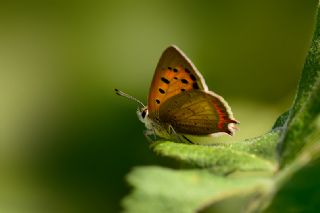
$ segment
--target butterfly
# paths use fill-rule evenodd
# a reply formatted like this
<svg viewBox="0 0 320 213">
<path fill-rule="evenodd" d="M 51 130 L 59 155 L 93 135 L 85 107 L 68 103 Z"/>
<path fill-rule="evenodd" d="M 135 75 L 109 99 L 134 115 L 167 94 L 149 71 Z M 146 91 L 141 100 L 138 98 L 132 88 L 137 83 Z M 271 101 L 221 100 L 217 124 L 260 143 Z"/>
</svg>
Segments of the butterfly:
<svg viewBox="0 0 320 213">
<path fill-rule="evenodd" d="M 149 91 L 148 102 L 147 106 L 137 99 L 119 90 L 115 89 L 117 95 L 123 96 L 138 102 L 141 106 L 137 111 L 138 119 L 146 125 L 145 136 L 150 140 L 152 140 L 150 136 L 157 136 L 164 139 L 172 140 L 177 142 L 192 143 L 197 143 L 190 140 L 189 135 L 194 136 L 214 136 L 222 133 L 224 134 L 233 135 L 236 129 L 235 124 L 240 123 L 234 119 L 230 108 L 225 100 L 220 96 L 211 91 L 209 91 L 204 79 L 201 74 L 186 55 L 177 47 L 173 45 L 165 49 L 157 65 Z"/>
</svg>

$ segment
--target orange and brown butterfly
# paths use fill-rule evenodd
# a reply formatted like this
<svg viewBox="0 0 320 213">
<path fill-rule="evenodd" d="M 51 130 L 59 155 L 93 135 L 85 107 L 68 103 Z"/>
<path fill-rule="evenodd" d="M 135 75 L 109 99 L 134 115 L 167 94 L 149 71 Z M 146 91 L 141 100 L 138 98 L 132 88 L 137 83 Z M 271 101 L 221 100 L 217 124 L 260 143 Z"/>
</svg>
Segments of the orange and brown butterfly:
<svg viewBox="0 0 320 213">
<path fill-rule="evenodd" d="M 139 118 L 145 125 L 147 129 L 145 135 L 151 140 L 150 135 L 179 142 L 196 143 L 188 138 L 188 135 L 197 136 L 211 136 L 220 133 L 224 133 L 232 135 L 236 129 L 235 124 L 240 123 L 234 119 L 230 108 L 225 100 L 220 96 L 209 90 L 201 74 L 183 52 L 177 47 L 173 45 L 165 49 L 157 65 L 149 91 L 148 101 L 148 105 L 144 106 L 142 102 L 127 94 L 116 89 L 116 94 L 129 98 L 138 102 L 142 107 L 138 109 L 137 113 Z"/>
</svg>

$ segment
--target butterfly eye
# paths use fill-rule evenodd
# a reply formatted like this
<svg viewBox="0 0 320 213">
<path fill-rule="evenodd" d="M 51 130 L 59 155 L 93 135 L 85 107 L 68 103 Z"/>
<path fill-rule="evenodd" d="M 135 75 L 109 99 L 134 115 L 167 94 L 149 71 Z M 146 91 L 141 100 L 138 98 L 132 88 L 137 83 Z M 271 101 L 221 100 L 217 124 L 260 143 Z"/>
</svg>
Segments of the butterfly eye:
<svg viewBox="0 0 320 213">
<path fill-rule="evenodd" d="M 141 118 L 145 118 L 146 114 L 146 110 L 142 111 L 141 116 L 143 117 Z"/>
</svg>

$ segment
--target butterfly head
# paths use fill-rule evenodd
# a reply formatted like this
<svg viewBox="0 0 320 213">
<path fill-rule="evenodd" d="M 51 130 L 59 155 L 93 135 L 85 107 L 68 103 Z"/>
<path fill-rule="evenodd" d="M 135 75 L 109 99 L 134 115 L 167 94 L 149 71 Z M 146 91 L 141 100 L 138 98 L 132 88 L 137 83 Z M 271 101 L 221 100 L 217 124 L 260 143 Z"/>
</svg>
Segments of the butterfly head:
<svg viewBox="0 0 320 213">
<path fill-rule="evenodd" d="M 144 123 L 146 123 L 146 122 L 148 115 L 148 110 L 146 106 L 145 107 L 139 108 L 137 110 L 137 115 L 140 121 Z"/>
<path fill-rule="evenodd" d="M 136 102 L 140 105 L 137 109 L 137 115 L 140 121 L 146 124 L 148 119 L 147 120 L 148 116 L 148 110 L 147 106 L 144 105 L 141 101 L 134 97 L 117 89 L 115 89 L 116 94 L 120 96 L 125 97 Z"/>
</svg>

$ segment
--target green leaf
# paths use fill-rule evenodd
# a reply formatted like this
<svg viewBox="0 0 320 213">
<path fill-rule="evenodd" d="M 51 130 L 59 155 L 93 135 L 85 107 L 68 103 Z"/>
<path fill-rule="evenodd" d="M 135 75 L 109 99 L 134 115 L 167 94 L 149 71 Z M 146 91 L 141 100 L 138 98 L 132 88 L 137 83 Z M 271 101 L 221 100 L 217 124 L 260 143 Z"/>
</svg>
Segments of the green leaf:
<svg viewBox="0 0 320 213">
<path fill-rule="evenodd" d="M 287 121 L 286 120 L 285 130 L 282 135 L 279 147 L 280 157 L 280 165 L 283 167 L 292 161 L 298 154 L 306 144 L 310 143 L 308 140 L 310 134 L 315 131 L 320 131 L 317 127 L 315 120 L 320 113 L 320 13 L 317 11 L 316 20 L 316 27 L 309 52 L 308 53 L 303 69 L 296 96 L 293 106 L 289 113 Z M 319 11 L 319 5 L 317 9 Z"/>
<path fill-rule="evenodd" d="M 290 111 L 292 110 L 289 110 L 285 112 L 279 116 L 272 128 L 273 129 L 283 128 L 285 125 L 287 121 L 290 114 Z"/>
<path fill-rule="evenodd" d="M 248 153 L 253 154 L 259 157 L 270 161 L 271 162 L 275 162 L 276 160 L 276 147 L 279 139 L 280 133 L 280 131 L 276 130 L 274 130 L 261 136 L 254 138 L 244 140 L 246 141 L 233 143 L 226 146 L 230 146 L 230 148 L 235 149 L 240 151 L 244 151 Z"/>
<path fill-rule="evenodd" d="M 157 213 L 167 212 L 174 213 L 191 213 L 196 212 L 215 202 L 237 195 L 245 196 L 258 191 L 262 192 L 269 187 L 270 179 L 262 177 L 253 176 L 237 177 L 225 177 L 214 175 L 210 171 L 197 169 L 191 170 L 181 170 L 179 171 L 171 169 L 152 166 L 149 167 L 136 168 L 131 172 L 127 179 L 134 189 L 130 196 L 126 197 L 123 201 L 125 212 L 134 213 L 148 212 Z"/>
<path fill-rule="evenodd" d="M 235 143 L 218 144 L 210 146 L 191 145 L 175 143 L 167 141 L 158 141 L 150 146 L 159 155 L 177 160 L 184 165 L 184 169 L 176 170 L 152 166 L 134 169 L 128 176 L 128 181 L 133 187 L 132 193 L 124 199 L 123 204 L 126 212 L 183 212 L 213 212 L 224 205 L 230 205 L 241 197 L 241 202 L 236 205 L 248 211 L 258 212 L 262 211 L 269 212 L 277 212 L 281 211 L 288 212 L 316 212 L 320 207 L 320 151 L 320 12 L 317 16 L 317 24 L 311 47 L 306 60 L 293 106 L 287 112 L 280 116 L 273 126 L 272 131 L 262 136 Z M 282 169 L 276 172 L 278 156 L 280 159 L 280 165 Z M 240 209 L 224 208 L 232 212 L 238 211 Z"/>
<path fill-rule="evenodd" d="M 281 172 L 276 178 L 275 187 L 275 193 L 274 197 L 265 212 L 278 212 L 281 208 L 281 212 L 318 212 L 320 207 L 320 141 L 312 146 L 308 146 L 300 156 L 291 164 L 283 170 Z"/>
<path fill-rule="evenodd" d="M 275 171 L 275 152 L 276 142 L 278 141 L 279 133 L 278 131 L 274 131 L 260 137 L 247 140 L 240 142 L 229 144 L 222 144 L 210 146 L 193 145 L 163 141 L 158 142 L 152 145 L 153 150 L 159 155 L 175 159 L 191 166 L 203 168 L 209 168 L 217 173 L 228 173 L 236 171 L 255 171 L 260 170 Z"/>
</svg>

